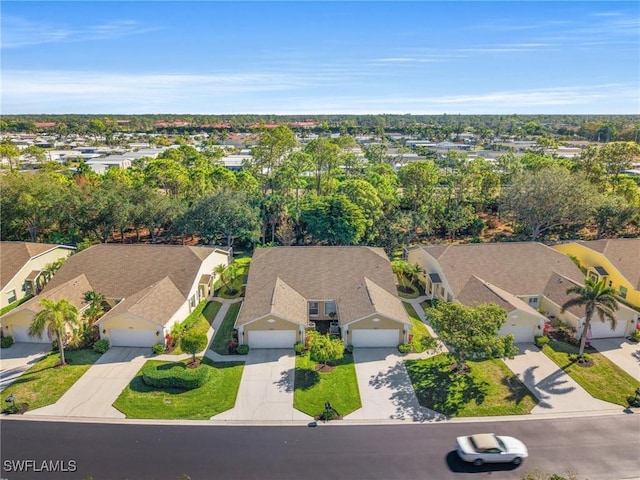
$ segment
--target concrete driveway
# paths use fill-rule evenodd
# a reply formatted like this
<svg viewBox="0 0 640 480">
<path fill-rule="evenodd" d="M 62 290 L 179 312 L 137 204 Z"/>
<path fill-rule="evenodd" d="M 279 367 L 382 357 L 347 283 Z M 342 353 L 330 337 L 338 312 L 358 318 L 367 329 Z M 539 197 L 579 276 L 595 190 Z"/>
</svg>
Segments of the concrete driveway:
<svg viewBox="0 0 640 480">
<path fill-rule="evenodd" d="M 611 338 L 607 339 L 592 339 L 591 343 L 599 352 L 628 373 L 634 378 L 640 382 L 640 343 L 632 343 L 622 338 Z M 638 354 L 638 357 L 634 356 L 634 353 Z"/>
<path fill-rule="evenodd" d="M 126 418 L 123 414 L 111 406 L 125 387 L 126 387 L 148 358 L 152 356 L 150 348 L 120 347 L 111 347 L 55 404 L 26 412 L 25 415 L 41 415 L 71 417 L 85 417 Z"/>
<path fill-rule="evenodd" d="M 406 356 L 397 356 L 397 349 L 391 348 L 355 348 L 353 354 L 361 400 L 362 408 L 346 416 L 347 420 L 401 420 L 422 422 L 437 419 L 445 419 L 443 415 L 421 406 L 418 401 L 403 363 Z"/>
<path fill-rule="evenodd" d="M 293 408 L 294 375 L 295 369 L 295 355 L 291 349 L 252 349 L 246 357 L 246 361 L 236 401 L 234 408 L 210 418 L 214 420 L 251 421 L 276 421 L 311 420 L 311 417 Z"/>
<path fill-rule="evenodd" d="M 20 376 L 49 351 L 52 349 L 50 343 L 14 343 L 11 347 L 4 349 L 0 349 L 0 391 L 3 390 Z"/>
<path fill-rule="evenodd" d="M 517 344 L 520 353 L 512 360 L 506 358 L 505 362 L 508 366 L 539 400 L 538 406 L 534 407 L 531 413 L 536 415 L 543 414 L 573 412 L 601 411 L 606 410 L 620 412 L 622 407 L 614 404 L 596 399 L 589 394 L 540 350 L 534 344 Z"/>
</svg>

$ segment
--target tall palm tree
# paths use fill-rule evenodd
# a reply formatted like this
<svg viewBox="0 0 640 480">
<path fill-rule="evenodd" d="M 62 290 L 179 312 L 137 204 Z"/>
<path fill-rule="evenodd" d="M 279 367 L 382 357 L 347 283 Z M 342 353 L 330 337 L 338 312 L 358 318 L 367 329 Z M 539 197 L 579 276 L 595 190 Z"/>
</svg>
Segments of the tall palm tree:
<svg viewBox="0 0 640 480">
<path fill-rule="evenodd" d="M 28 335 L 34 337 L 42 338 L 42 333 L 46 330 L 50 337 L 55 335 L 60 352 L 60 365 L 66 365 L 64 353 L 64 341 L 66 338 L 66 330 L 67 326 L 73 327 L 78 325 L 78 309 L 66 299 L 62 299 L 58 301 L 54 301 L 46 299 L 42 299 L 39 304 L 44 308 L 34 318 L 28 330 Z"/>
<path fill-rule="evenodd" d="M 85 311 L 83 315 L 87 321 L 89 327 L 92 327 L 97 320 L 104 312 L 102 304 L 106 298 L 101 294 L 94 291 L 88 291 L 84 293 L 84 301 L 90 305 Z"/>
<path fill-rule="evenodd" d="M 586 278 L 584 286 L 573 286 L 567 290 L 566 294 L 575 294 L 576 296 L 565 302 L 562 306 L 562 312 L 573 306 L 583 306 L 585 309 L 585 323 L 581 333 L 579 351 L 579 358 L 582 359 L 586 342 L 587 336 L 594 313 L 597 313 L 599 318 L 603 323 L 607 320 L 611 322 L 612 329 L 615 329 L 616 323 L 615 312 L 619 307 L 617 299 L 615 298 L 616 290 L 610 287 L 606 287 L 604 278 L 597 282 L 591 278 Z"/>
<path fill-rule="evenodd" d="M 420 274 L 424 273 L 423 272 L 422 268 L 417 264 L 408 264 L 405 273 L 409 280 L 412 287 L 415 287 L 415 283 L 419 278 Z"/>
</svg>

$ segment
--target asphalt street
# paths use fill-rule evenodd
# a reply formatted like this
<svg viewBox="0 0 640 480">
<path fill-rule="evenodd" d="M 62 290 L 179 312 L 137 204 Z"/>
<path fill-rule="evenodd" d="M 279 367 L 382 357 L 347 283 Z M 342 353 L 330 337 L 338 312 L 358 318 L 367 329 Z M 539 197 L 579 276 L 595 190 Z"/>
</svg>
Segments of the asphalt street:
<svg viewBox="0 0 640 480">
<path fill-rule="evenodd" d="M 526 472 L 539 467 L 542 471 L 559 473 L 574 472 L 580 480 L 615 480 L 640 478 L 640 414 L 519 421 L 464 423 L 447 422 L 401 425 L 340 426 L 339 421 L 314 427 L 302 426 L 250 426 L 102 424 L 34 421 L 7 419 L 0 421 L 2 479 L 67 479 L 118 480 L 168 479 L 172 480 L 237 479 L 389 480 L 402 479 L 438 480 L 483 478 L 500 479 L 519 479 Z M 516 436 L 527 444 L 531 456 L 519 468 L 509 465 L 474 467 L 460 461 L 454 451 L 455 436 L 479 432 L 491 432 Z M 28 471 L 17 472 L 18 467 Z"/>
</svg>

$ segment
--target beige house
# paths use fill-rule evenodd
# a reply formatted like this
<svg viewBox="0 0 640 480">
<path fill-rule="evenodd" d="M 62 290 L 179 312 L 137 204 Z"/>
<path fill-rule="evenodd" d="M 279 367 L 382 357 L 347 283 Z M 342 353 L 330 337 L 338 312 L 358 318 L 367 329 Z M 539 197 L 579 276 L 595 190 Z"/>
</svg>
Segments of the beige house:
<svg viewBox="0 0 640 480">
<path fill-rule="evenodd" d="M 65 298 L 72 302 L 81 311 L 89 306 L 84 303 L 84 292 L 93 291 L 105 296 L 107 311 L 98 322 L 101 338 L 106 339 L 114 346 L 129 346 L 150 347 L 157 343 L 164 344 L 166 335 L 174 324 L 186 318 L 199 302 L 207 298 L 212 291 L 215 278 L 214 270 L 217 265 L 228 265 L 231 255 L 230 251 L 220 248 L 159 245 L 133 245 L 101 244 L 89 248 L 75 255 L 68 260 L 39 295 L 13 310 L 2 318 L 6 334 L 13 336 L 16 341 L 34 342 L 50 340 L 27 337 L 26 331 L 33 318 L 41 309 L 38 301 L 42 298 L 58 299 Z"/>
<path fill-rule="evenodd" d="M 62 258 L 67 258 L 75 251 L 74 247 L 62 245 L 25 242 L 0 242 L 0 309 L 22 299 L 27 295 L 39 293 L 48 280 L 48 274 L 45 269 L 46 266 Z"/>
<path fill-rule="evenodd" d="M 253 348 L 291 348 L 295 342 L 303 342 L 307 331 L 313 329 L 340 337 L 346 345 L 357 347 L 391 347 L 407 342 L 411 322 L 396 292 L 395 279 L 389 260 L 381 248 L 355 247 L 281 247 L 257 249 L 254 254 L 247 282 L 245 299 L 235 324 L 241 342 Z"/>
<path fill-rule="evenodd" d="M 513 334 L 517 342 L 531 342 L 536 335 L 540 335 L 546 321 L 551 317 L 557 317 L 574 327 L 578 336 L 584 323 L 584 308 L 573 307 L 562 313 L 561 307 L 570 297 L 565 291 L 572 286 L 584 284 L 584 275 L 570 258 L 543 244 L 535 242 L 509 242 L 505 243 L 453 245 L 429 245 L 410 248 L 407 253 L 409 263 L 417 264 L 423 269 L 427 295 L 445 301 L 459 301 L 464 304 L 473 305 L 484 302 L 494 302 L 505 308 L 508 313 L 507 320 L 501 329 L 501 334 Z M 592 321 L 592 338 L 618 337 L 626 335 L 631 328 L 634 311 L 622 305 L 617 313 L 618 326 L 612 331 L 610 323 L 602 324 L 597 318 Z"/>
</svg>

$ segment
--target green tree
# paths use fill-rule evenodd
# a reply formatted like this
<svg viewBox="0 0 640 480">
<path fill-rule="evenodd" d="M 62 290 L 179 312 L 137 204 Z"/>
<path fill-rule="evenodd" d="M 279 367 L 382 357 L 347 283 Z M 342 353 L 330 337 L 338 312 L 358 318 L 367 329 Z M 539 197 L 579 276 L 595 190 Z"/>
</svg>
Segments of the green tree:
<svg viewBox="0 0 640 480">
<path fill-rule="evenodd" d="M 103 306 L 102 305 L 105 300 L 105 296 L 101 294 L 94 291 L 88 291 L 83 294 L 85 303 L 89 305 L 87 309 L 83 313 L 83 317 L 87 324 L 91 328 L 104 312 Z"/>
<path fill-rule="evenodd" d="M 562 306 L 562 312 L 573 306 L 585 307 L 585 320 L 580 337 L 579 358 L 583 360 L 583 355 L 588 331 L 592 320 L 595 313 L 597 313 L 600 321 L 604 323 L 608 320 L 611 324 L 611 329 L 614 330 L 616 326 L 616 321 L 615 312 L 619 307 L 618 302 L 615 296 L 616 292 L 615 289 L 606 286 L 604 279 L 597 281 L 591 278 L 586 278 L 584 286 L 576 285 L 566 290 L 567 295 L 576 295 L 567 301 Z"/>
<path fill-rule="evenodd" d="M 399 285 L 402 285 L 403 288 L 406 288 L 406 274 L 409 268 L 409 264 L 403 260 L 395 260 L 391 262 L 392 271 L 396 276 Z"/>
<path fill-rule="evenodd" d="M 349 200 L 344 195 L 336 194 L 324 197 L 316 197 L 310 200 L 302 207 L 301 222 L 306 228 L 307 233 L 317 242 L 325 242 L 331 245 L 351 245 L 359 243 L 366 231 L 366 220 L 360 208 Z"/>
<path fill-rule="evenodd" d="M 474 307 L 466 306 L 456 302 L 441 302 L 427 310 L 427 315 L 442 341 L 451 348 L 450 353 L 455 359 L 458 372 L 465 371 L 465 361 L 470 358 L 511 358 L 517 354 L 517 349 L 514 345 L 514 335 L 500 336 L 499 330 L 506 320 L 507 314 L 505 309 L 495 304 L 489 303 L 484 303 Z"/>
<path fill-rule="evenodd" d="M 60 353 L 60 365 L 66 365 L 64 350 L 64 344 L 67 338 L 66 328 L 72 328 L 78 326 L 78 309 L 66 299 L 62 299 L 58 301 L 54 301 L 46 299 L 42 299 L 39 304 L 44 308 L 34 318 L 28 329 L 28 336 L 42 338 L 43 332 L 46 330 L 49 336 L 56 338 Z"/>
<path fill-rule="evenodd" d="M 323 335 L 316 331 L 311 331 L 307 333 L 310 335 L 309 346 L 310 359 L 325 366 L 329 363 L 337 361 L 343 358 L 344 354 L 344 346 L 342 340 L 336 338 L 334 339 L 327 335 Z"/>
<path fill-rule="evenodd" d="M 192 354 L 192 362 L 196 362 L 196 354 L 203 350 L 207 347 L 207 338 L 206 334 L 202 332 L 197 330 L 191 329 L 184 333 L 180 341 L 180 346 L 183 351 L 188 354 Z"/>
<path fill-rule="evenodd" d="M 0 159 L 7 161 L 11 171 L 14 167 L 14 163 L 17 164 L 17 161 L 20 156 L 20 151 L 17 146 L 12 143 L 8 141 L 3 141 L 0 145 Z"/>
</svg>

